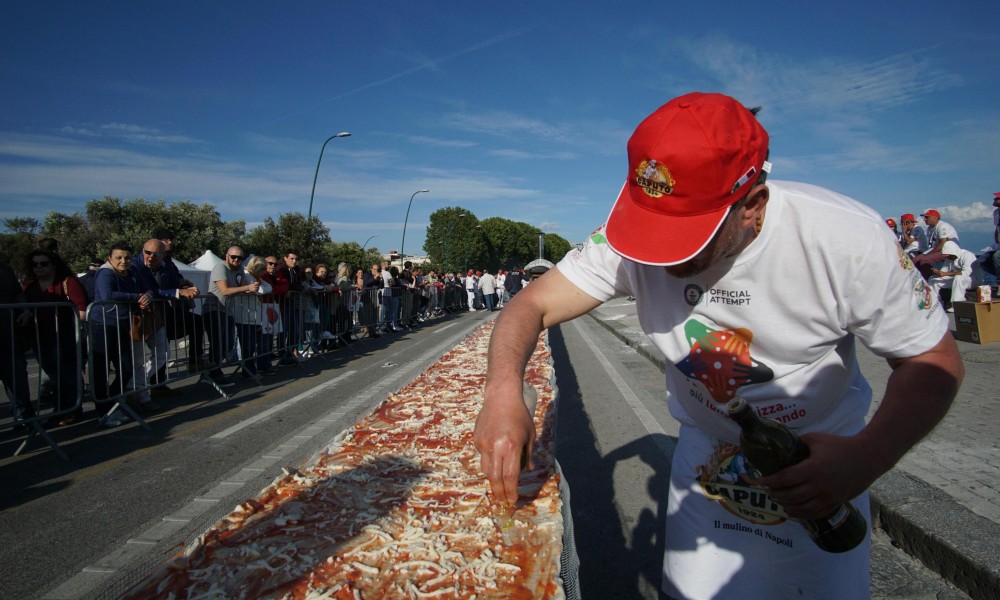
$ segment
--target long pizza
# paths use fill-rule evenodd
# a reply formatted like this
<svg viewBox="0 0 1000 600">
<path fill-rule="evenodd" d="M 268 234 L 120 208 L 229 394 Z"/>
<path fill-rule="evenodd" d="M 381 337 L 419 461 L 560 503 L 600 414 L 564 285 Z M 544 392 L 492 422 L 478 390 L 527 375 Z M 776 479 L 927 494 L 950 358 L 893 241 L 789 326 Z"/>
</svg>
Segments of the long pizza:
<svg viewBox="0 0 1000 600">
<path fill-rule="evenodd" d="M 519 484 L 520 499 L 513 514 L 495 503 L 479 466 L 479 458 L 471 437 L 480 408 L 491 324 L 486 324 L 464 340 L 413 381 L 395 393 L 335 440 L 307 468 L 290 469 L 256 497 L 244 502 L 127 594 L 126 598 L 286 598 L 290 599 L 435 598 L 564 598 L 559 572 L 563 528 L 554 453 L 555 409 L 551 359 L 543 333 L 527 368 L 526 381 L 538 394 L 535 423 L 538 434 L 533 451 L 533 469 L 522 474 Z"/>
</svg>

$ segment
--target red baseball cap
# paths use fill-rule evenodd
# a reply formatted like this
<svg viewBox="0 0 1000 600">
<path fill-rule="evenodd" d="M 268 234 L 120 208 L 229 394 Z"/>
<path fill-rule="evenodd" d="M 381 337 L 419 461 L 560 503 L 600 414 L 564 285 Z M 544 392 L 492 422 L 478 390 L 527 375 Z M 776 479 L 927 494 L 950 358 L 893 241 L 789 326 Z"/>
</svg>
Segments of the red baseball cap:
<svg viewBox="0 0 1000 600">
<path fill-rule="evenodd" d="M 889 227 L 894 228 L 898 225 L 897 224 L 895 220 L 891 218 L 887 218 L 885 222 Z"/>
<path fill-rule="evenodd" d="M 901 215 L 901 221 L 907 221 L 916 222 L 916 218 L 913 214 L 909 213 L 908 213 Z"/>
<path fill-rule="evenodd" d="M 668 266 L 684 262 L 698 254 L 713 238 L 734 203 L 744 196 L 771 166 L 767 161 L 769 137 L 752 112 L 731 97 L 715 93 L 691 93 L 672 100 L 658 109 L 639 124 L 628 143 L 628 177 L 607 221 L 605 236 L 610 247 L 625 258 L 644 264 Z"/>
<path fill-rule="evenodd" d="M 1000 198 L 1000 192 L 997 192 L 993 194 L 995 198 Z"/>
<path fill-rule="evenodd" d="M 932 216 L 940 218 L 940 214 L 937 210 L 933 209 L 928 209 L 926 212 L 921 215 L 923 217 Z"/>
</svg>

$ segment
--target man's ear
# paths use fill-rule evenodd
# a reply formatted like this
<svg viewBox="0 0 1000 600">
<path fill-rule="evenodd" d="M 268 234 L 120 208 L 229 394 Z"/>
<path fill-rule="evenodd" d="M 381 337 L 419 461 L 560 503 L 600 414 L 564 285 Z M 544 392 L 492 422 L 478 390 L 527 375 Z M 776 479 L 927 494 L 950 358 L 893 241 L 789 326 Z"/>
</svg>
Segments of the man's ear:
<svg viewBox="0 0 1000 600">
<path fill-rule="evenodd" d="M 769 190 L 766 184 L 758 184 L 750 192 L 743 206 L 743 213 L 740 224 L 744 228 L 752 227 L 756 226 L 758 219 L 763 216 L 766 205 L 769 199 Z"/>
</svg>

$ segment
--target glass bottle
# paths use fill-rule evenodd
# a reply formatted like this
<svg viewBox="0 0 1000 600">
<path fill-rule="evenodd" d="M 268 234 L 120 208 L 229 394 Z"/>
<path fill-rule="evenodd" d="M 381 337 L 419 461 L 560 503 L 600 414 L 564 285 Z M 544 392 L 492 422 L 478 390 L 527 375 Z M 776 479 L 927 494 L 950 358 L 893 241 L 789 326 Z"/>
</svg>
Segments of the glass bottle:
<svg viewBox="0 0 1000 600">
<path fill-rule="evenodd" d="M 740 447 L 747 460 L 759 471 L 766 476 L 806 459 L 809 455 L 808 446 L 791 430 L 777 421 L 760 418 L 743 398 L 736 398 L 728 404 L 728 414 L 741 428 Z M 864 541 L 868 528 L 867 522 L 850 502 L 843 504 L 825 519 L 799 520 L 816 544 L 823 550 L 836 553 L 849 551 Z"/>
</svg>

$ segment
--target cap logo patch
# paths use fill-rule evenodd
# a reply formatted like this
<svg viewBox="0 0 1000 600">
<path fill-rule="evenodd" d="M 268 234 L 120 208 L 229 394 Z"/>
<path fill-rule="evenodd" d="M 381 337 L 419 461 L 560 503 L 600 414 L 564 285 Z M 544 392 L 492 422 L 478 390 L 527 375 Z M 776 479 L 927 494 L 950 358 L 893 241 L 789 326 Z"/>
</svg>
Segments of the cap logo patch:
<svg viewBox="0 0 1000 600">
<path fill-rule="evenodd" d="M 672 179 L 669 171 L 665 166 L 654 159 L 642 161 L 636 169 L 636 184 L 641 187 L 646 194 L 653 198 L 658 198 L 664 195 L 668 195 L 672 193 L 672 189 L 676 182 Z"/>
<path fill-rule="evenodd" d="M 756 167 L 751 167 L 735 184 L 732 189 L 730 193 L 731 194 L 735 193 L 738 189 L 747 183 L 756 173 Z"/>
</svg>

